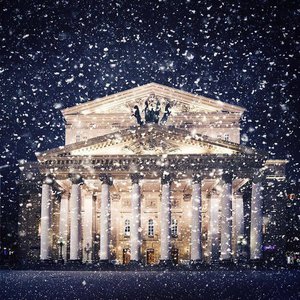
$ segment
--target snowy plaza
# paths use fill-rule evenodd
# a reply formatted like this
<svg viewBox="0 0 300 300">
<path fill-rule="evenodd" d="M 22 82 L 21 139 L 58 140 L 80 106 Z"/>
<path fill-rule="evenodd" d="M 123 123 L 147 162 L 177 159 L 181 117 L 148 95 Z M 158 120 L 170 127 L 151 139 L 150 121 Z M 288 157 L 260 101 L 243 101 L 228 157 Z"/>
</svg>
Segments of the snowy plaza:
<svg viewBox="0 0 300 300">
<path fill-rule="evenodd" d="M 300 271 L 292 270 L 258 271 L 194 271 L 143 271 L 139 272 L 129 271 L 120 272 L 102 271 L 86 271 L 82 272 L 70 271 L 0 271 L 1 280 L 0 295 L 4 299 L 72 299 L 171 299 L 287 299 L 300 299 Z"/>
</svg>

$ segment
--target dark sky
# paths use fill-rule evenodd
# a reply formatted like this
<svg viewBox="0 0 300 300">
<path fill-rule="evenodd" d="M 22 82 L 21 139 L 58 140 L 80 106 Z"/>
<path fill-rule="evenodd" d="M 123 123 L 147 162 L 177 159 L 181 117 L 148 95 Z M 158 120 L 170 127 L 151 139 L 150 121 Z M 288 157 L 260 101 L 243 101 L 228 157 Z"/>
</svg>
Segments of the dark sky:
<svg viewBox="0 0 300 300">
<path fill-rule="evenodd" d="M 299 179 L 299 116 L 297 111 L 299 96 L 299 71 L 295 62 L 299 59 L 299 1 L 157 1 L 115 1 L 109 5 L 106 1 L 23 1 L 1 1 L 0 30 L 1 37 L 0 52 L 1 129 L 0 140 L 1 164 L 14 164 L 20 159 L 34 160 L 36 152 L 63 145 L 64 141 L 64 127 L 60 109 L 95 98 L 121 91 L 154 81 L 166 85 L 245 107 L 246 111 L 242 138 L 245 144 L 269 151 L 270 157 L 290 160 L 288 175 Z"/>
</svg>

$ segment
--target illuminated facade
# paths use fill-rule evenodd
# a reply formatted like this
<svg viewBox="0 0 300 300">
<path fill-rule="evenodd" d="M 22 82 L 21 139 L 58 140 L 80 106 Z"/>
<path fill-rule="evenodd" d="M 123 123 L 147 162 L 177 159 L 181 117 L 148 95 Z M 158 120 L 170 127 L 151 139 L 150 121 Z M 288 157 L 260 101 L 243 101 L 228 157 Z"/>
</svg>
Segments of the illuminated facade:
<svg viewBox="0 0 300 300">
<path fill-rule="evenodd" d="M 23 174 L 19 233 L 20 239 L 20 256 L 26 260 L 46 260 L 62 258 L 66 261 L 130 263 L 136 262 L 148 265 L 163 263 L 183 264 L 188 263 L 248 260 L 262 260 L 265 246 L 283 247 L 282 231 L 269 231 L 273 222 L 282 218 L 271 211 L 283 201 L 275 185 L 281 184 L 285 178 L 284 168 L 286 160 L 268 160 L 266 153 L 240 144 L 240 120 L 244 111 L 241 107 L 210 99 L 158 84 L 152 83 L 62 110 L 66 123 L 66 145 L 38 154 L 38 163 L 27 163 L 21 167 Z"/>
</svg>

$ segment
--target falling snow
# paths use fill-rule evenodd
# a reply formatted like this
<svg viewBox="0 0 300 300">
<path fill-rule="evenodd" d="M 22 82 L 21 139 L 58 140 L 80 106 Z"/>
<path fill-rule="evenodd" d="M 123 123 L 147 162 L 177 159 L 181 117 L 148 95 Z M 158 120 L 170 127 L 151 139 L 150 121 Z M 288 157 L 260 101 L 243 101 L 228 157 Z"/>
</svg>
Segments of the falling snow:
<svg viewBox="0 0 300 300">
<path fill-rule="evenodd" d="M 12 249 L 16 250 L 17 215 L 18 209 L 17 197 L 18 163 L 37 159 L 35 154 L 64 144 L 65 127 L 61 109 L 151 82 L 155 82 L 247 108 L 241 124 L 241 143 L 267 152 L 270 158 L 288 159 L 287 182 L 292 185 L 299 184 L 300 167 L 299 146 L 299 70 L 296 66 L 299 59 L 299 10 L 298 1 L 223 1 L 116 1 L 101 1 L 95 2 L 58 0 L 54 2 L 34 1 L 4 1 L 1 6 L 0 25 L 1 50 L 0 79 L 1 86 L 0 149 L 2 211 L 7 212 L 1 217 L 5 225 L 2 240 Z M 81 288 L 88 288 L 92 283 L 87 279 L 81 279 Z M 269 296 L 273 296 L 272 291 L 260 290 Z M 24 274 L 16 279 L 20 285 L 23 279 Z M 213 280 L 206 284 L 211 287 Z M 177 291 L 183 291 L 180 285 Z M 163 283 L 171 284 L 170 280 Z"/>
</svg>

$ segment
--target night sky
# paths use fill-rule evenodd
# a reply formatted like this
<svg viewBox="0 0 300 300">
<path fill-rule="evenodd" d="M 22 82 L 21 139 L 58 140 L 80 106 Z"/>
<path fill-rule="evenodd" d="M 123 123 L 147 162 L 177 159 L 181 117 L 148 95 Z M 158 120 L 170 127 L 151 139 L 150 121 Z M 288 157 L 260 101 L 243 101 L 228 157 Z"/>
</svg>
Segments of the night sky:
<svg viewBox="0 0 300 300">
<path fill-rule="evenodd" d="M 35 153 L 64 144 L 64 125 L 60 109 L 151 82 L 155 82 L 245 107 L 247 111 L 243 125 L 242 139 L 245 144 L 269 151 L 270 158 L 289 159 L 288 176 L 297 181 L 299 177 L 299 121 L 297 109 L 299 96 L 299 70 L 296 63 L 299 58 L 299 1 L 218 1 L 116 1 L 110 4 L 105 1 L 21 1 L 0 1 L 0 32 L 1 36 L 0 53 L 1 130 L 0 141 L 1 165 L 15 165 L 20 159 L 35 160 Z M 4 177 L 2 181 L 3 191 L 12 190 L 17 168 L 13 167 L 2 172 Z"/>
</svg>

